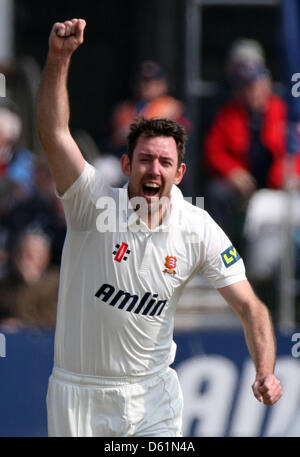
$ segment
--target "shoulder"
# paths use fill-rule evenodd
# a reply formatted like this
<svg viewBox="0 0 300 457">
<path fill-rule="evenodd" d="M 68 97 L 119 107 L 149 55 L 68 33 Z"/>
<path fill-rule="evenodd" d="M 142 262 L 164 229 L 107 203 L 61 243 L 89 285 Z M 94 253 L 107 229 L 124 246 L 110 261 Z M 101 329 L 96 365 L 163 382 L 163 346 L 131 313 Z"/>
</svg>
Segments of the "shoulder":
<svg viewBox="0 0 300 457">
<path fill-rule="evenodd" d="M 180 104 L 181 105 L 183 103 L 172 96 L 170 95 L 164 95 L 162 96 L 161 96 L 154 100 L 158 103 L 167 103 L 176 105 Z"/>
<path fill-rule="evenodd" d="M 102 172 L 94 166 L 89 163 L 90 162 L 85 161 L 84 169 L 80 175 L 66 191 L 62 195 L 56 192 L 57 196 L 63 200 L 68 200 L 72 197 L 79 194 L 81 198 L 85 194 L 90 197 L 94 204 L 99 196 L 106 195 L 113 195 L 113 189 L 107 182 L 106 178 Z"/>
<path fill-rule="evenodd" d="M 190 236 L 195 242 L 204 247 L 214 245 L 223 247 L 230 246 L 229 239 L 223 230 L 204 208 L 203 199 L 199 199 L 195 201 L 191 202 L 190 199 L 183 199 L 180 208 L 179 226 L 181 231 Z"/>
<path fill-rule="evenodd" d="M 193 233 L 202 238 L 206 229 L 210 225 L 212 220 L 207 212 L 203 207 L 203 198 L 191 198 L 183 197 L 179 205 L 179 214 L 180 226 L 184 232 Z"/>
<path fill-rule="evenodd" d="M 216 113 L 216 115 L 212 125 L 218 125 L 232 132 L 232 127 L 231 122 L 239 123 L 244 122 L 247 116 L 247 112 L 245 106 L 238 102 L 239 101 L 232 100 L 221 106 Z"/>
<path fill-rule="evenodd" d="M 118 104 L 116 106 L 114 109 L 114 116 L 118 116 L 123 115 L 128 113 L 132 113 L 132 112 L 134 109 L 135 105 L 135 101 L 130 99 L 125 99 L 127 100 L 124 100 Z"/>
<path fill-rule="evenodd" d="M 268 107 L 270 111 L 275 112 L 282 114 L 286 114 L 287 108 L 286 102 L 281 98 L 276 95 L 272 94 L 269 99 L 268 103 Z"/>
<path fill-rule="evenodd" d="M 24 166 L 28 165 L 29 166 L 33 166 L 34 156 L 33 152 L 25 148 L 22 148 L 18 147 L 13 149 L 13 157 L 11 162 L 11 166 L 16 164 Z"/>
<path fill-rule="evenodd" d="M 270 105 L 279 106 L 286 106 L 286 102 L 280 96 L 273 94 L 270 95 L 269 101 Z"/>
<path fill-rule="evenodd" d="M 181 115 L 184 108 L 183 103 L 177 100 L 173 96 L 165 95 L 157 98 L 149 102 L 147 109 L 149 110 L 148 115 L 150 116 L 154 116 L 158 115 L 162 117 L 169 117 L 173 119 Z"/>
</svg>

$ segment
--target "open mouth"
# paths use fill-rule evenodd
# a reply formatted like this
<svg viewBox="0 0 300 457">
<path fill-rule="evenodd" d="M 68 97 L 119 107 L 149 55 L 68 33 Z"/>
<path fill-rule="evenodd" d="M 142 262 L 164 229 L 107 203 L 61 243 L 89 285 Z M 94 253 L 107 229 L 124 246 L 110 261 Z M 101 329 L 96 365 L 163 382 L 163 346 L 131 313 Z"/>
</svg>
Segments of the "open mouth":
<svg viewBox="0 0 300 457">
<path fill-rule="evenodd" d="M 154 183 L 146 183 L 148 184 L 143 184 L 143 192 L 145 196 L 150 197 L 156 196 L 158 195 L 160 190 L 160 186 L 158 184 Z"/>
</svg>

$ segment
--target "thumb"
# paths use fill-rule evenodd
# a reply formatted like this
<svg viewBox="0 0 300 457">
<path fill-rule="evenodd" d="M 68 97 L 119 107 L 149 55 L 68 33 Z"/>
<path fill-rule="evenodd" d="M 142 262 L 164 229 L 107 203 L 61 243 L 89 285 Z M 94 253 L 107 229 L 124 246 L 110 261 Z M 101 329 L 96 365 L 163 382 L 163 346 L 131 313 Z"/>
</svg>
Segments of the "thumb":
<svg viewBox="0 0 300 457">
<path fill-rule="evenodd" d="M 267 392 L 268 388 L 264 384 L 262 381 L 260 385 L 258 388 L 261 393 L 263 393 Z"/>
<path fill-rule="evenodd" d="M 252 386 L 253 393 L 256 399 L 261 402 L 263 401 L 263 397 L 260 389 L 262 384 L 262 380 L 256 380 Z"/>
</svg>

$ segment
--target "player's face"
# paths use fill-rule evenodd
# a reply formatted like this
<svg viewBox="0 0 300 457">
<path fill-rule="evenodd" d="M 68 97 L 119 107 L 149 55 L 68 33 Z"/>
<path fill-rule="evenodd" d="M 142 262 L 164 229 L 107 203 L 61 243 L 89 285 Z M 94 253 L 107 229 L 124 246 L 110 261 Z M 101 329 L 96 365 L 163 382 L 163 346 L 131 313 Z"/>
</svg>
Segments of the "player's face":
<svg viewBox="0 0 300 457">
<path fill-rule="evenodd" d="M 124 174 L 129 177 L 129 194 L 130 198 L 137 197 L 142 197 L 147 201 L 148 209 L 159 199 L 163 197 L 170 197 L 172 185 L 180 183 L 184 174 L 186 166 L 183 163 L 178 166 L 178 158 L 176 142 L 172 137 L 160 137 L 148 138 L 140 135 L 133 153 L 131 164 L 127 155 L 123 156 L 121 161 Z"/>
</svg>

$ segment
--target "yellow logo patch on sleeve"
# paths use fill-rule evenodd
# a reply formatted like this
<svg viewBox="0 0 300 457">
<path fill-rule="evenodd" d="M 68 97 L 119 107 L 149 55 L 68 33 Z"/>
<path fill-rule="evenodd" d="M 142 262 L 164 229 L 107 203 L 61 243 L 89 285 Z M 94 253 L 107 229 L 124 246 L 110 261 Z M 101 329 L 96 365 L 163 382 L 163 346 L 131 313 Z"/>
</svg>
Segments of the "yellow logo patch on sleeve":
<svg viewBox="0 0 300 457">
<path fill-rule="evenodd" d="M 231 246 L 223 252 L 221 254 L 222 259 L 225 266 L 227 268 L 229 267 L 238 261 L 241 257 L 233 246 Z"/>
</svg>

